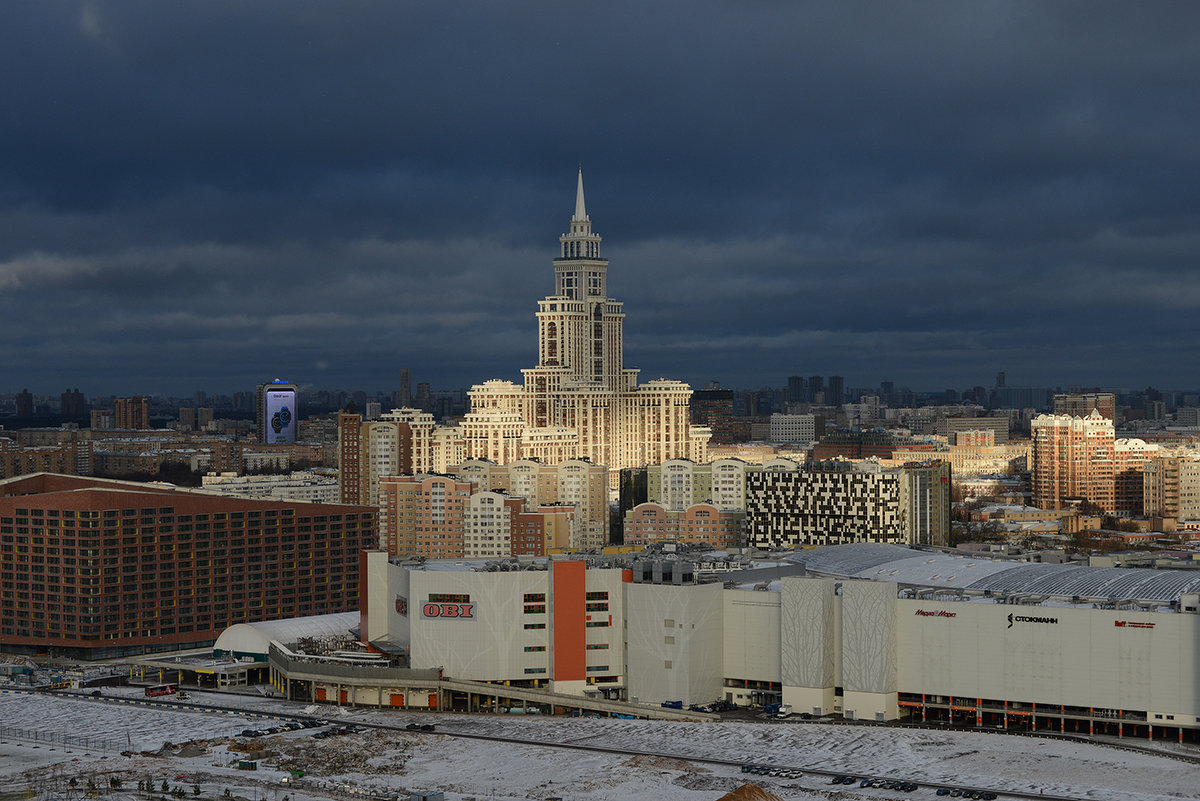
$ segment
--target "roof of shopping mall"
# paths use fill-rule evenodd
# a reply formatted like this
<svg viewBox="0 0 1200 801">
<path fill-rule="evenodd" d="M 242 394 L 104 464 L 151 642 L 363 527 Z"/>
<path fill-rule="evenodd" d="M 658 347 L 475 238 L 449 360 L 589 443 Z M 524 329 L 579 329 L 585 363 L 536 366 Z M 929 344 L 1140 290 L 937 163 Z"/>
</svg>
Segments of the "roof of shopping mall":
<svg viewBox="0 0 1200 801">
<path fill-rule="evenodd" d="M 791 560 L 806 565 L 808 572 L 836 577 L 891 581 L 910 586 L 951 589 L 983 595 L 1042 595 L 1074 602 L 1096 602 L 1125 601 L 1166 604 L 1176 601 L 1185 593 L 1200 593 L 1200 570 L 1094 567 L 1069 564 L 1044 564 L 992 558 L 976 554 L 961 555 L 888 544 L 857 543 L 816 548 L 792 555 Z"/>
</svg>

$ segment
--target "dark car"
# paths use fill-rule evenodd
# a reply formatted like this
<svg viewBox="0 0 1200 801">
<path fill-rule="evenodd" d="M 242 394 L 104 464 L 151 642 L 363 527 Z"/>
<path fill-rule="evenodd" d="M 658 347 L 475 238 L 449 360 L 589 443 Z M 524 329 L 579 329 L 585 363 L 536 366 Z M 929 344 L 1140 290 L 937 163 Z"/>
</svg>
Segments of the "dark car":
<svg viewBox="0 0 1200 801">
<path fill-rule="evenodd" d="M 406 730 L 413 731 L 419 730 L 420 726 L 417 723 L 413 722 L 406 725 Z"/>
<path fill-rule="evenodd" d="M 435 730 L 435 726 L 432 724 L 422 724 L 420 727 L 420 731 L 427 732 L 431 732 Z"/>
</svg>

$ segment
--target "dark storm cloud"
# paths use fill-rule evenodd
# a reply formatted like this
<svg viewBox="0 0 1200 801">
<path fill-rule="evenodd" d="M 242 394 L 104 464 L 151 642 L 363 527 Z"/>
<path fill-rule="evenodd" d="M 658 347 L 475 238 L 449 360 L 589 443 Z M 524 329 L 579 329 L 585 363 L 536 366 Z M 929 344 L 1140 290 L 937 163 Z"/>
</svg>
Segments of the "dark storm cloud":
<svg viewBox="0 0 1200 801">
<path fill-rule="evenodd" d="M 626 363 L 658 375 L 741 386 L 780 384 L 788 373 L 838 373 L 865 387 L 887 378 L 930 390 L 984 383 L 1000 368 L 1016 383 L 1191 386 L 1200 202 L 1197 79 L 1200 75 L 1200 13 L 1192 3 L 609 3 L 592 7 L 558 3 L 220 2 L 177 4 L 51 2 L 10 8 L 0 39 L 9 67 L 0 81 L 0 333 L 7 348 L 0 391 L 81 386 L 86 392 L 231 391 L 278 374 L 314 387 L 389 388 L 398 366 L 447 389 L 517 372 L 535 361 L 534 301 L 552 289 L 551 258 L 573 207 L 574 167 L 583 162 L 591 215 L 611 260 L 610 293 L 627 303 Z"/>
</svg>

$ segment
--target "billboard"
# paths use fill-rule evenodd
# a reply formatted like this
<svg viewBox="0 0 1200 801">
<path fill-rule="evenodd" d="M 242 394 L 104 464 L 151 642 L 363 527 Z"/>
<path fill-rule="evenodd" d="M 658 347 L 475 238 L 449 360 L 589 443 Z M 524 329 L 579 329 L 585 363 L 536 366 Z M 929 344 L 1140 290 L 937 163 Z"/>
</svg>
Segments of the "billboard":
<svg viewBox="0 0 1200 801">
<path fill-rule="evenodd" d="M 267 389 L 265 393 L 265 422 L 266 428 L 264 441 L 268 444 L 296 443 L 296 391 L 290 389 Z"/>
</svg>

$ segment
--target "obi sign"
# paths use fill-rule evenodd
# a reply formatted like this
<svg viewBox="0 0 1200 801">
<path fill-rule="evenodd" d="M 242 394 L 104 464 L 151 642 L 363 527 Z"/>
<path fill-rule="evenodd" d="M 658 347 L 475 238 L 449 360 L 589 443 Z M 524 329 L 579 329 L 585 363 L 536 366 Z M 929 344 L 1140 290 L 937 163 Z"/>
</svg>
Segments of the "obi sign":
<svg viewBox="0 0 1200 801">
<path fill-rule="evenodd" d="M 428 602 L 422 605 L 422 617 L 427 618 L 442 618 L 473 619 L 473 603 L 440 603 Z"/>
</svg>

